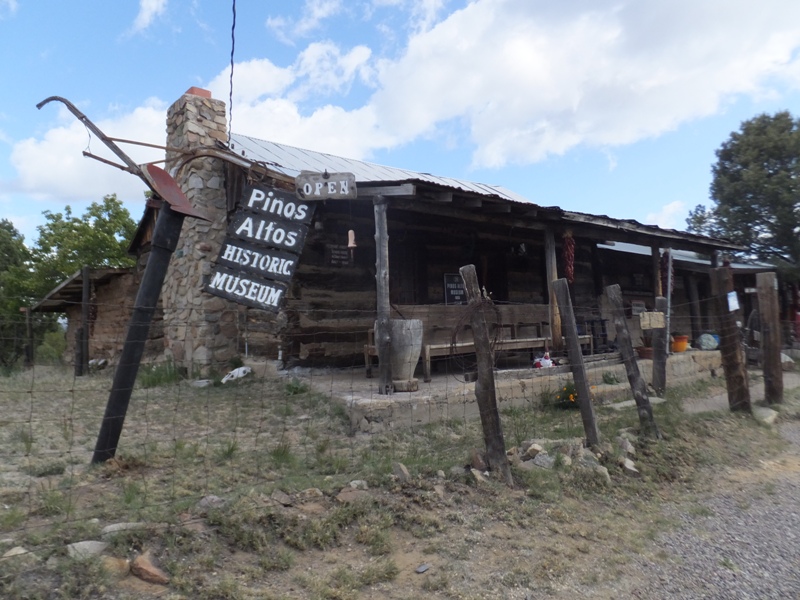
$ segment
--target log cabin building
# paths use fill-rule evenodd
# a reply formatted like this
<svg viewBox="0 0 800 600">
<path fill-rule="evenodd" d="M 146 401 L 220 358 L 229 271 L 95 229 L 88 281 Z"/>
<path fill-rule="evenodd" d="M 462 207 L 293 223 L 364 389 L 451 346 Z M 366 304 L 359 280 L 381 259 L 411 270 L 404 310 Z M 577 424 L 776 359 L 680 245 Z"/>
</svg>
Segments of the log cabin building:
<svg viewBox="0 0 800 600">
<path fill-rule="evenodd" d="M 498 306 L 498 327 L 507 339 L 540 340 L 527 349 L 542 348 L 558 340 L 558 317 L 551 308 L 551 281 L 566 276 L 587 353 L 603 351 L 615 336 L 605 327 L 610 317 L 603 295 L 605 286 L 619 282 L 633 318 L 636 307 L 652 308 L 655 296 L 661 295 L 660 264 L 664 248 L 696 256 L 704 266 L 676 276 L 680 281 L 673 306 L 681 306 L 675 317 L 695 335 L 710 328 L 708 269 L 721 253 L 739 249 L 727 241 L 608 217 L 572 212 L 556 206 L 539 206 L 504 188 L 367 163 L 234 134 L 228 140 L 225 105 L 203 90 L 191 88 L 167 112 L 166 166 L 195 208 L 207 214 L 209 221 L 187 218 L 162 291 L 158 337 L 161 356 L 193 372 L 226 366 L 234 357 L 257 356 L 286 362 L 337 365 L 362 363 L 376 316 L 376 206 L 384 205 L 388 234 L 388 287 L 393 319 L 422 319 L 427 343 L 448 343 L 463 311 L 459 267 L 474 263 L 481 285 Z M 272 310 L 236 301 L 232 272 L 220 266 L 234 221 L 240 235 L 244 227 L 241 214 L 257 189 L 294 198 L 296 179 L 303 172 L 354 175 L 356 194 L 351 198 L 306 201 L 314 207 L 297 229 L 304 242 L 281 256 L 293 265 L 271 290 L 281 296 Z M 131 249 L 144 260 L 159 206 L 152 202 L 146 209 Z M 95 340 L 90 353 L 111 352 L 108 344 Z M 618 251 L 616 244 L 645 249 L 646 253 Z M 259 289 L 242 287 L 242 296 L 258 297 Z M 630 318 L 634 338 L 637 320 Z M 223 293 L 208 293 L 214 286 Z"/>
</svg>

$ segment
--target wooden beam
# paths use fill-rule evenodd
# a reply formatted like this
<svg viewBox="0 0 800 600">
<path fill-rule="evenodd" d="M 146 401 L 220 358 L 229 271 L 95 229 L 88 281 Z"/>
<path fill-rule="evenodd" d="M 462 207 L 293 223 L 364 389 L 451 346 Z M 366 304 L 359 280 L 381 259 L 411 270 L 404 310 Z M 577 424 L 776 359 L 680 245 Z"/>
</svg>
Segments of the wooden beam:
<svg viewBox="0 0 800 600">
<path fill-rule="evenodd" d="M 381 186 L 374 186 L 362 184 L 358 184 L 357 190 L 359 198 L 371 199 L 377 196 L 406 197 L 414 197 L 416 193 L 416 185 L 407 183 L 405 184 Z"/>
<path fill-rule="evenodd" d="M 506 203 L 507 204 L 496 204 L 484 205 L 481 212 L 485 213 L 498 214 L 509 214 L 511 211 L 511 205 Z"/>
</svg>

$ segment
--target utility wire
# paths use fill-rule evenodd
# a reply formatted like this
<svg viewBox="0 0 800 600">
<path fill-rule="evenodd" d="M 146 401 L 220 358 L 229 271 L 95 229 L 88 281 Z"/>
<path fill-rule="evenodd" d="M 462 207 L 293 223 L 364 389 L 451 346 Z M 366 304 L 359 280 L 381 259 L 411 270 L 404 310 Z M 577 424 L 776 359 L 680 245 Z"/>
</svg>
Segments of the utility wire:
<svg viewBox="0 0 800 600">
<path fill-rule="evenodd" d="M 229 93 L 228 111 L 229 115 L 228 120 L 228 134 L 227 138 L 228 146 L 230 146 L 232 127 L 233 86 L 234 66 L 235 40 L 236 14 L 236 0 L 232 0 L 232 16 L 231 39 L 230 68 Z"/>
</svg>

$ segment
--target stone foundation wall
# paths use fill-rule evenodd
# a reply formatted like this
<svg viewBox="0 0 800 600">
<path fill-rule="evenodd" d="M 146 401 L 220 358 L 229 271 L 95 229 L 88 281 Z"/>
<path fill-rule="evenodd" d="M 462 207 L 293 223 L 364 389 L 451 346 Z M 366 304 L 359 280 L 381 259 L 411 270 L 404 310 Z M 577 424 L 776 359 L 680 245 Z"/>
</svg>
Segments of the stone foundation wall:
<svg viewBox="0 0 800 600">
<path fill-rule="evenodd" d="M 391 396 L 380 396 L 375 393 L 361 395 L 350 387 L 350 391 L 342 390 L 341 398 L 346 404 L 352 427 L 356 431 L 375 433 L 398 427 L 407 427 L 448 420 L 481 419 L 475 396 L 475 383 L 462 383 L 454 386 L 450 377 L 439 378 L 435 377 L 431 385 L 420 386 L 420 391 L 413 393 L 396 393 Z M 547 369 L 521 369 L 496 372 L 496 393 L 499 408 L 538 406 L 543 393 L 557 389 L 572 379 L 570 372 L 549 374 Z M 670 355 L 667 364 L 667 386 L 678 386 L 722 375 L 720 351 L 690 351 Z M 599 361 L 586 366 L 588 379 L 594 385 L 592 392 L 597 403 L 611 403 L 633 399 L 623 364 Z M 652 360 L 638 360 L 639 370 L 649 385 L 652 378 Z M 620 383 L 611 385 L 601 383 L 604 373 L 614 374 Z"/>
</svg>

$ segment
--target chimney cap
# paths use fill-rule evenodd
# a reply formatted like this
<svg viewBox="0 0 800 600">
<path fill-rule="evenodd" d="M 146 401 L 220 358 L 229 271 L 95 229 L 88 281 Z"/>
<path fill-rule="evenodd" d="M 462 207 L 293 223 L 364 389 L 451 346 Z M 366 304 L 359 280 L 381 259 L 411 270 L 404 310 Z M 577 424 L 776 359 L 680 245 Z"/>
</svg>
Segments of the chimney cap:
<svg viewBox="0 0 800 600">
<path fill-rule="evenodd" d="M 207 90 L 195 86 L 192 86 L 184 93 L 198 96 L 205 98 L 210 99 L 212 98 L 211 92 Z"/>
</svg>

